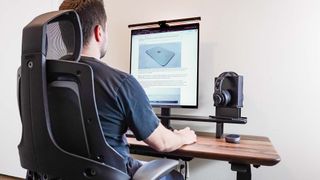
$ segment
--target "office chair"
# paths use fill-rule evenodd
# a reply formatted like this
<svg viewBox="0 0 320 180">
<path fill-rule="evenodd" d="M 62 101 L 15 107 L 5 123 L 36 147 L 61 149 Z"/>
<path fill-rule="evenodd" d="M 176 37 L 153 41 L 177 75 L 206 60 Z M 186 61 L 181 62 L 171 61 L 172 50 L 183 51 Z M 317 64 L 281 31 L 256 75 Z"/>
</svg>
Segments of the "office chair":
<svg viewBox="0 0 320 180">
<path fill-rule="evenodd" d="M 79 18 L 75 11 L 67 11 L 56 11 L 40 15 L 33 20 L 24 28 L 23 33 L 21 65 L 18 71 L 18 101 L 22 126 L 22 138 L 18 146 L 21 166 L 27 170 L 27 179 L 39 179 L 88 180 L 129 180 L 124 160 L 112 147 L 107 144 L 103 135 L 96 107 L 94 90 L 93 73 L 90 66 L 79 62 L 82 45 L 82 33 Z M 142 166 L 134 175 L 133 179 L 140 180 L 158 179 L 171 171 L 179 163 L 174 160 L 162 159 L 152 161 Z"/>
</svg>

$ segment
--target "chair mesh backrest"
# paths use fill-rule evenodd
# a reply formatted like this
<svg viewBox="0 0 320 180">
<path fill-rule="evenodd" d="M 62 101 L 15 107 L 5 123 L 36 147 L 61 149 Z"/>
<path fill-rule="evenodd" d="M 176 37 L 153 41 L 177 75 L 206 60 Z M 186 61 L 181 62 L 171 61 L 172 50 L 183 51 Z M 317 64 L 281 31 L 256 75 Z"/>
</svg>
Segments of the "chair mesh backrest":
<svg viewBox="0 0 320 180">
<path fill-rule="evenodd" d="M 106 145 L 105 140 L 101 131 L 98 115 L 93 113 L 97 113 L 94 96 L 90 99 L 83 97 L 87 97 L 94 93 L 94 88 L 88 88 L 93 85 L 93 79 L 89 79 L 85 82 L 81 80 L 81 77 L 86 76 L 91 77 L 90 73 L 85 73 L 79 69 L 77 73 L 70 69 L 65 69 L 65 72 L 58 73 L 47 70 L 48 96 L 49 113 L 52 133 L 55 140 L 60 147 L 68 152 L 99 161 L 117 168 L 125 172 L 124 161 L 120 155 L 108 145 Z M 73 55 L 76 43 L 75 32 L 73 24 L 68 21 L 60 21 L 58 22 L 52 22 L 48 24 L 46 32 L 47 44 L 47 54 L 46 59 L 57 60 L 67 60 L 76 61 Z M 88 124 L 88 119 L 84 116 L 91 113 L 91 119 L 92 122 Z M 92 111 L 86 108 L 85 104 L 92 104 Z M 80 65 L 79 61 L 74 66 Z M 88 83 L 85 87 L 84 83 Z"/>
<path fill-rule="evenodd" d="M 80 155 L 84 157 L 89 157 L 89 149 L 86 138 L 85 133 L 84 121 L 82 115 L 82 111 L 79 93 L 78 84 L 74 81 L 52 81 L 48 86 L 48 100 L 51 129 L 54 139 L 59 146 L 66 151 L 75 154 Z"/>
<path fill-rule="evenodd" d="M 53 73 L 47 68 L 47 78 L 48 102 L 50 121 L 51 129 L 53 137 L 57 144 L 60 147 L 68 152 L 87 157 L 89 156 L 89 150 L 87 143 L 86 134 L 82 116 L 81 117 L 82 112 L 78 86 L 77 77 L 73 77 L 70 73 L 66 72 L 62 74 Z M 46 59 L 57 60 L 65 59 L 74 61 L 73 56 L 75 49 L 75 26 L 68 20 L 58 20 L 57 21 L 49 22 L 46 28 Z"/>
<path fill-rule="evenodd" d="M 58 22 L 53 22 L 49 24 L 48 24 L 46 33 L 47 41 L 47 53 L 46 58 L 49 59 L 57 59 L 55 60 L 62 59 L 71 59 L 71 57 L 69 57 L 73 54 L 75 47 L 75 32 L 73 26 L 73 24 L 69 21 L 60 21 Z"/>
</svg>

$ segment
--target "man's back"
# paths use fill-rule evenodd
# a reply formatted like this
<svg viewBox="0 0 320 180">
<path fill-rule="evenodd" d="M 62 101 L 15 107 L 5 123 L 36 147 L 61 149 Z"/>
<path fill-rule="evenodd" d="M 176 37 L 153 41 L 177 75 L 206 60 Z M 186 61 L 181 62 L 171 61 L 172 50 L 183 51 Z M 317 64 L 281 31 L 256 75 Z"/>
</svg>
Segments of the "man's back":
<svg viewBox="0 0 320 180">
<path fill-rule="evenodd" d="M 100 61 L 90 57 L 82 57 L 81 61 L 91 66 L 93 70 L 94 74 L 95 92 L 97 108 L 103 132 L 107 142 L 111 146 L 127 160 L 129 156 L 129 150 L 125 135 L 124 135 L 129 127 L 135 134 L 138 140 L 144 140 L 151 134 L 158 125 L 159 121 L 153 112 L 151 107 L 145 94 L 139 83 L 135 80 L 133 76 L 110 67 Z"/>
</svg>

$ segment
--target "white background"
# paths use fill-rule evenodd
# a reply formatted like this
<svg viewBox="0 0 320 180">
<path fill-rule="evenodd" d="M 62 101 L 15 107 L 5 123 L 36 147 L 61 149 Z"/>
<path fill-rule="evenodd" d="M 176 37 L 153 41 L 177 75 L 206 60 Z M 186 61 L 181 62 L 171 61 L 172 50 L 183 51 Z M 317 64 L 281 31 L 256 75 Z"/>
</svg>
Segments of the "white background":
<svg viewBox="0 0 320 180">
<path fill-rule="evenodd" d="M 311 180 L 318 178 L 320 143 L 317 132 L 319 128 L 320 77 L 319 73 L 320 65 L 320 0 L 314 0 L 169 0 L 156 1 L 144 0 L 135 1 L 123 0 L 105 0 L 106 7 L 109 20 L 109 46 L 107 56 L 104 60 L 110 65 L 125 71 L 129 72 L 129 55 L 130 31 L 127 27 L 128 24 L 169 19 L 197 16 L 202 16 L 200 35 L 200 101 L 199 110 L 177 110 L 173 112 L 181 114 L 208 115 L 214 112 L 212 104 L 213 79 L 224 71 L 232 70 L 244 76 L 245 107 L 242 114 L 248 117 L 248 125 L 226 125 L 225 132 L 266 136 L 270 138 L 281 157 L 281 162 L 273 167 L 262 167 L 253 170 L 253 179 L 266 180 L 281 180 L 285 179 L 296 180 L 306 179 Z M 20 168 L 18 155 L 16 147 L 20 139 L 21 128 L 16 101 L 16 70 L 20 64 L 21 46 L 21 28 L 35 16 L 43 12 L 56 9 L 58 2 L 51 0 L 33 0 L 25 1 L 21 0 L 11 1 L 1 1 L 0 22 L 1 26 L 0 33 L 0 80 L 1 84 L 0 103 L 0 148 L 0 173 L 23 176 L 24 171 Z M 227 180 L 235 178 L 235 173 L 230 170 L 230 165 L 225 162 L 196 159 L 191 162 L 190 180 L 205 179 Z M 204 123 L 190 124 L 195 130 L 210 131 L 215 129 L 214 125 Z M 177 126 L 181 127 L 187 125 L 179 123 Z"/>
</svg>

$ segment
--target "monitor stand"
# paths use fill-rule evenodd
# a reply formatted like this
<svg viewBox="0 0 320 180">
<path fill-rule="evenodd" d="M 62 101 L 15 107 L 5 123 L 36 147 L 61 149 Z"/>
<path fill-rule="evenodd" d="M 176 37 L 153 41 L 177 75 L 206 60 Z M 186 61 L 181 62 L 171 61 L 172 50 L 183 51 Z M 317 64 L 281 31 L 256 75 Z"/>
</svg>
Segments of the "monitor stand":
<svg viewBox="0 0 320 180">
<path fill-rule="evenodd" d="M 171 129 L 170 124 L 170 117 L 171 113 L 170 110 L 172 109 L 168 108 L 161 108 L 161 116 L 163 116 L 159 119 L 161 119 L 161 122 L 166 128 Z"/>
<path fill-rule="evenodd" d="M 170 121 L 173 120 L 191 121 L 198 122 L 212 122 L 217 123 L 216 128 L 216 138 L 222 138 L 223 136 L 224 127 L 224 123 L 239 124 L 246 124 L 247 122 L 247 118 L 245 117 L 241 117 L 241 109 L 239 108 L 227 108 L 219 107 L 221 108 L 216 108 L 216 116 L 198 116 L 178 115 L 171 115 L 170 110 L 170 108 L 161 108 L 161 113 L 160 115 L 158 114 L 159 119 L 161 119 L 161 123 L 167 128 L 171 130 L 173 130 L 173 129 L 170 125 Z"/>
</svg>

